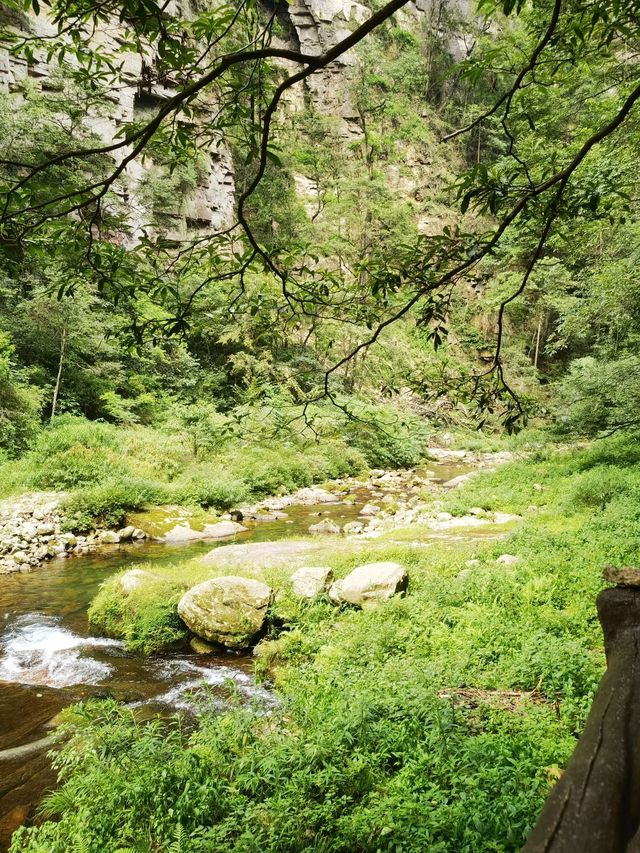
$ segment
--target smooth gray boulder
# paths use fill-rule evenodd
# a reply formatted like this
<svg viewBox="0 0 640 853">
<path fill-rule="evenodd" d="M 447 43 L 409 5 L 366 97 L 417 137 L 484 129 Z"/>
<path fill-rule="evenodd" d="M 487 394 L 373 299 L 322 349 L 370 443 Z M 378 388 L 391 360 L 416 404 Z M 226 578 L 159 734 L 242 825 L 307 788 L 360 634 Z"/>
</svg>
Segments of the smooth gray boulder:
<svg viewBox="0 0 640 853">
<path fill-rule="evenodd" d="M 449 489 L 456 488 L 467 483 L 474 477 L 477 472 L 472 471 L 467 473 L 459 475 L 449 480 L 443 484 L 443 488 L 448 490 Z"/>
<path fill-rule="evenodd" d="M 229 520 L 225 520 L 205 525 L 202 530 L 192 528 L 188 519 L 179 523 L 165 533 L 164 537 L 162 537 L 165 542 L 177 542 L 192 541 L 212 538 L 214 539 L 230 537 L 248 529 L 240 523 Z"/>
<path fill-rule="evenodd" d="M 118 544 L 120 541 L 120 537 L 118 533 L 114 531 L 110 530 L 105 530 L 99 533 L 99 541 L 104 544 Z M 72 543 L 75 545 L 75 541 Z M 71 542 L 67 543 L 71 545 Z"/>
<path fill-rule="evenodd" d="M 496 563 L 503 565 L 510 566 L 518 564 L 522 559 L 518 556 L 506 553 L 501 555 L 496 559 Z"/>
<path fill-rule="evenodd" d="M 340 527 L 336 523 L 329 519 L 325 519 L 317 524 L 310 525 L 309 532 L 313 534 L 340 534 Z"/>
<path fill-rule="evenodd" d="M 191 589 L 178 602 L 178 614 L 192 632 L 203 639 L 220 644 L 230 649 L 240 649 L 247 648 L 263 628 L 273 593 L 271 588 L 265 584 L 253 579 L 236 576 L 224 576 L 202 582 Z"/>
<path fill-rule="evenodd" d="M 362 533 L 364 530 L 364 526 L 363 522 L 359 521 L 352 521 L 344 525 L 343 530 L 344 535 L 356 535 Z"/>
<path fill-rule="evenodd" d="M 164 536 L 160 537 L 161 541 L 176 543 L 197 540 L 204 538 L 202 532 L 192 529 L 187 519 L 187 521 L 177 524 L 166 532 Z"/>
<path fill-rule="evenodd" d="M 222 538 L 236 535 L 237 533 L 245 531 L 249 529 L 238 522 L 230 520 L 222 521 L 212 524 L 205 525 L 203 532 L 207 538 Z"/>
<path fill-rule="evenodd" d="M 131 540 L 136 529 L 133 525 L 129 525 L 124 527 L 117 531 L 117 535 L 119 536 L 119 541 L 123 542 Z"/>
<path fill-rule="evenodd" d="M 377 515 L 381 511 L 379 506 L 374 504 L 368 503 L 361 509 L 360 514 L 362 516 L 369 517 Z"/>
<path fill-rule="evenodd" d="M 359 566 L 343 579 L 335 582 L 329 590 L 329 599 L 337 604 L 346 603 L 365 609 L 376 606 L 380 602 L 386 601 L 396 594 L 405 590 L 408 583 L 408 574 L 403 566 L 394 562 L 376 562 Z"/>
<path fill-rule="evenodd" d="M 326 591 L 333 579 L 333 573 L 331 568 L 327 567 L 300 567 L 291 577 L 294 594 L 301 598 L 314 599 Z"/>
</svg>

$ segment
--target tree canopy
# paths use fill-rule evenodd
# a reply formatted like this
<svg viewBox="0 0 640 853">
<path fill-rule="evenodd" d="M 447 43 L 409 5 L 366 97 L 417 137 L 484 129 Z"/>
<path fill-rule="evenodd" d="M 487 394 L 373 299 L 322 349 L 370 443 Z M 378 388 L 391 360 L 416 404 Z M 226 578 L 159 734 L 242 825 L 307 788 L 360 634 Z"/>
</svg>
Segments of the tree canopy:
<svg viewBox="0 0 640 853">
<path fill-rule="evenodd" d="M 239 320 L 263 315 L 273 334 L 317 335 L 324 328 L 322 370 L 299 371 L 298 401 L 305 404 L 335 395 L 336 380 L 343 384 L 350 364 L 400 319 L 412 316 L 437 348 L 447 336 L 453 304 L 466 286 L 489 286 L 496 318 L 491 358 L 447 389 L 490 410 L 498 407 L 510 427 L 527 418 L 528 402 L 513 384 L 504 356 L 505 317 L 524 292 L 536 294 L 529 304 L 548 302 L 557 320 L 558 279 L 579 265 L 575 234 L 612 234 L 634 220 L 633 182 L 638 129 L 640 4 L 605 0 L 558 0 L 536 3 L 483 1 L 467 25 L 471 35 L 467 56 L 456 63 L 440 60 L 440 76 L 424 74 L 428 37 L 417 38 L 396 20 L 406 1 L 372 7 L 369 17 L 333 46 L 314 56 L 288 46 L 280 7 L 248 2 L 203 7 L 187 18 L 157 3 L 61 2 L 42 8 L 35 2 L 15 5 L 1 36 L 13 56 L 31 62 L 40 55 L 59 65 L 66 82 L 64 93 L 10 118 L 2 154 L 0 233 L 8 267 L 57 257 L 65 271 L 57 277 L 48 270 L 46 287 L 60 296 L 74 296 L 80 281 L 91 281 L 102 298 L 125 307 L 133 342 L 200 328 L 211 298 Z M 339 188 L 364 209 L 360 233 L 351 232 L 343 249 L 317 226 L 315 215 L 295 218 L 296 196 L 290 191 L 291 111 L 284 102 L 289 91 L 357 48 L 361 58 L 371 38 L 390 46 L 384 70 L 364 68 L 361 89 L 355 92 L 364 161 L 370 165 L 361 187 Z M 439 118 L 438 140 L 456 162 L 445 194 L 458 211 L 434 233 L 418 233 L 385 198 L 385 180 L 376 183 L 376 166 L 390 156 L 380 131 L 398 126 L 403 96 L 416 104 L 431 101 Z M 232 149 L 237 194 L 232 221 L 176 240 L 148 221 L 131 223 L 131 167 L 152 160 L 178 191 L 198 169 L 199 157 L 223 145 Z M 142 55 L 151 105 L 143 117 L 122 125 L 111 142 L 99 139 L 84 118 L 101 112 L 117 88 L 129 85 L 126 56 Z M 317 214 L 331 190 L 331 121 L 318 114 L 303 130 L 308 172 L 316 171 Z M 334 346 L 333 324 L 360 329 L 340 351 Z M 48 18 L 49 29 L 15 25 L 24 13 Z"/>
</svg>

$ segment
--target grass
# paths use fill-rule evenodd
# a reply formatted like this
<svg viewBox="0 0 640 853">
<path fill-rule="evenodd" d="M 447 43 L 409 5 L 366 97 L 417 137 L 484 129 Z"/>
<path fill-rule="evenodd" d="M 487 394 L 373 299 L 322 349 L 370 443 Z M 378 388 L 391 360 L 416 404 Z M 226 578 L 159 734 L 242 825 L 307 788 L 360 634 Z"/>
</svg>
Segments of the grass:
<svg viewBox="0 0 640 853">
<path fill-rule="evenodd" d="M 0 497 L 30 490 L 56 490 L 69 492 L 64 505 L 69 528 L 83 532 L 96 526 L 117 527 L 124 523 L 127 513 L 160 504 L 175 504 L 226 509 L 241 502 L 272 494 L 290 492 L 300 487 L 365 470 L 367 465 L 363 456 L 338 437 L 315 444 L 294 436 L 278 441 L 271 439 L 244 441 L 235 436 L 203 454 L 196 454 L 187 437 L 179 432 L 140 427 L 127 429 L 64 415 L 52 428 L 42 432 L 33 448 L 22 459 L 0 464 Z"/>
<path fill-rule="evenodd" d="M 335 608 L 326 601 L 299 602 L 290 594 L 290 566 L 254 570 L 278 590 L 271 632 L 257 649 L 257 674 L 273 678 L 283 705 L 270 713 L 231 707 L 225 714 L 203 716 L 195 730 L 137 723 L 130 711 L 109 701 L 84 703 L 69 713 L 64 734 L 70 738 L 55 758 L 63 785 L 48 801 L 50 820 L 16 834 L 12 851 L 68 851 L 83 843 L 89 851 L 160 850 L 218 853 L 300 853 L 304 851 L 385 853 L 519 851 L 555 778 L 568 759 L 583 726 L 605 660 L 594 605 L 604 563 L 637 564 L 640 553 L 640 461 L 634 440 L 623 438 L 576 453 L 552 453 L 479 476 L 445 499 L 450 507 L 485 506 L 521 512 L 525 520 L 502 541 L 439 542 L 422 548 L 392 541 L 394 534 L 336 554 L 326 542 L 317 558 L 340 578 L 355 565 L 373 559 L 395 559 L 407 566 L 410 577 L 409 593 L 369 612 Z M 157 571 L 163 580 L 147 588 L 129 614 L 111 581 L 94 601 L 94 615 L 111 615 L 131 642 L 150 648 L 169 639 L 176 591 L 216 572 L 208 564 L 193 562 Z M 505 551 L 521 558 L 514 567 L 496 564 L 496 557 Z M 460 575 L 470 557 L 480 562 Z M 609 472 L 604 492 L 601 468 Z"/>
</svg>

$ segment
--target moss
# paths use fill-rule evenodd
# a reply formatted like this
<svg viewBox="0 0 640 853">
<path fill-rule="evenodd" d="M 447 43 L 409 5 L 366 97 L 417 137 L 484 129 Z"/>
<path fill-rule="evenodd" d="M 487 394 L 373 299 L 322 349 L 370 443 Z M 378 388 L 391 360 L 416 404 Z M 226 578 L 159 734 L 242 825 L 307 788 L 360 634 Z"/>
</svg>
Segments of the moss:
<svg viewBox="0 0 640 853">
<path fill-rule="evenodd" d="M 158 576 L 156 571 L 137 586 L 129 591 L 124 591 L 121 580 L 129 569 L 114 576 L 102 585 L 88 612 L 89 621 L 93 628 L 110 637 L 123 640 L 127 649 L 145 653 L 160 651 L 185 640 L 190 634 L 177 615 L 177 603 L 185 588 L 176 580 Z M 142 565 L 132 567 L 146 572 L 150 567 Z"/>
</svg>

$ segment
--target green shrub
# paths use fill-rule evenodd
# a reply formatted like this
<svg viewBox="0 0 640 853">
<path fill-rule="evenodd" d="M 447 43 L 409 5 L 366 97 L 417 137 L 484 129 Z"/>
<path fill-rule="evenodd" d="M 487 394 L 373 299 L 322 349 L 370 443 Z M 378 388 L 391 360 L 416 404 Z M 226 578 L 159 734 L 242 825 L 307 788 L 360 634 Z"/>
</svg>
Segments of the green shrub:
<svg viewBox="0 0 640 853">
<path fill-rule="evenodd" d="M 316 482 L 361 471 L 366 465 L 359 451 L 348 448 L 343 442 L 331 441 L 318 444 L 292 445 L 279 444 L 269 447 L 248 447 L 236 450 L 228 458 L 229 468 L 238 476 L 245 480 L 250 491 L 256 497 L 293 491 L 301 487 L 309 486 Z"/>
<path fill-rule="evenodd" d="M 355 418 L 346 422 L 344 429 L 347 439 L 352 446 L 362 453 L 368 464 L 373 467 L 390 468 L 410 467 L 419 463 L 423 457 L 428 442 L 429 430 L 425 421 L 411 414 L 396 410 L 390 407 L 368 405 L 355 407 Z"/>
<path fill-rule="evenodd" d="M 634 432 L 630 432 L 607 439 L 595 441 L 578 455 L 572 458 L 572 467 L 578 470 L 587 470 L 599 465 L 612 466 L 620 468 L 626 468 L 640 464 L 640 442 L 638 434 Z"/>
<path fill-rule="evenodd" d="M 235 471 L 241 472 L 251 492 L 257 496 L 289 492 L 300 486 L 308 486 L 313 482 L 313 478 L 298 449 L 284 446 L 280 446 L 276 449 L 260 448 L 246 448 L 243 454 L 238 454 L 234 462 Z"/>
<path fill-rule="evenodd" d="M 611 500 L 628 490 L 630 486 L 630 478 L 626 471 L 616 467 L 610 466 L 598 465 L 571 478 L 564 499 L 564 505 L 568 508 L 574 510 L 586 507 L 603 509 Z"/>
<path fill-rule="evenodd" d="M 14 458 L 26 450 L 35 439 L 40 429 L 40 413 L 42 402 L 42 394 L 36 389 L 28 387 L 17 381 L 10 369 L 8 362 L 3 360 L 1 348 L 2 340 L 0 336 L 0 452 Z"/>
<path fill-rule="evenodd" d="M 109 481 L 78 491 L 65 500 L 63 508 L 68 519 L 67 526 L 71 529 L 82 532 L 92 529 L 96 526 L 111 528 L 122 526 L 125 521 L 127 513 L 165 502 L 170 499 L 171 493 L 166 485 L 133 478 Z"/>
<path fill-rule="evenodd" d="M 123 640 L 129 650 L 145 654 L 165 649 L 187 637 L 188 631 L 177 614 L 176 605 L 184 590 L 175 582 L 158 577 L 147 580 L 128 594 L 124 593 L 120 585 L 121 573 L 108 579 L 101 587 L 88 612 L 89 623 L 96 629 L 110 637 Z M 146 564 L 128 567 L 152 571 L 152 567 Z"/>
<path fill-rule="evenodd" d="M 120 438 L 116 427 L 69 416 L 62 416 L 50 427 L 41 433 L 36 444 L 25 460 L 32 468 L 31 481 L 36 488 L 55 489 L 63 490 L 96 483 L 114 475 L 114 471 L 123 468 Z"/>
<path fill-rule="evenodd" d="M 342 440 L 323 440 L 319 445 L 309 446 L 304 449 L 304 457 L 315 482 L 325 479 L 336 479 L 341 477 L 362 474 L 367 470 L 368 466 L 363 454 L 357 449 L 349 446 Z"/>
<path fill-rule="evenodd" d="M 249 496 L 249 490 L 247 484 L 241 479 L 236 479 L 227 469 L 220 465 L 211 465 L 201 464 L 188 471 L 172 485 L 173 502 L 187 504 L 196 504 L 206 508 L 227 509 L 239 504 Z"/>
<path fill-rule="evenodd" d="M 171 482 L 186 468 L 193 464 L 194 457 L 182 433 L 162 431 L 149 428 L 135 427 L 130 429 L 119 431 L 122 448 L 126 456 L 126 461 L 138 474 Z"/>
</svg>

